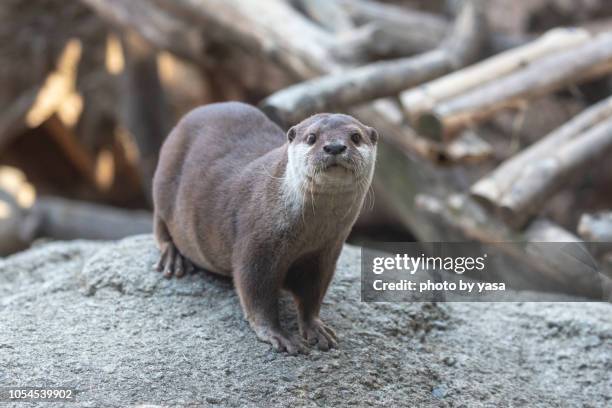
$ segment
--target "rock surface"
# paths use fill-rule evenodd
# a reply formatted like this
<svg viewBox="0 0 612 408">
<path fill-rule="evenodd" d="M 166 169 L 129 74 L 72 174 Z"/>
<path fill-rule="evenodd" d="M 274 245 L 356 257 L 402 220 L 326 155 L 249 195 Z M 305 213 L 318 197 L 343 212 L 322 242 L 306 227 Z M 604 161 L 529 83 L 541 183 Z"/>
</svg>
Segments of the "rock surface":
<svg viewBox="0 0 612 408">
<path fill-rule="evenodd" d="M 360 303 L 359 249 L 347 246 L 338 264 L 338 270 L 323 307 L 323 318 L 340 334 L 340 347 L 327 353 L 314 350 L 307 356 L 290 357 L 273 352 L 268 345 L 257 341 L 244 320 L 230 281 L 201 272 L 178 280 L 166 280 L 152 269 L 157 255 L 151 236 L 136 236 L 117 243 L 104 244 L 83 242 L 45 244 L 0 262 L 0 386 L 69 386 L 80 390 L 75 406 L 94 407 L 145 406 L 307 406 L 378 406 L 487 407 L 520 406 L 558 407 L 573 406 L 605 407 L 612 405 L 612 305 L 587 303 L 461 303 L 447 304 L 415 303 Z M 284 325 L 297 331 L 291 300 L 283 299 Z M 14 407 L 32 406 L 14 402 Z"/>
</svg>

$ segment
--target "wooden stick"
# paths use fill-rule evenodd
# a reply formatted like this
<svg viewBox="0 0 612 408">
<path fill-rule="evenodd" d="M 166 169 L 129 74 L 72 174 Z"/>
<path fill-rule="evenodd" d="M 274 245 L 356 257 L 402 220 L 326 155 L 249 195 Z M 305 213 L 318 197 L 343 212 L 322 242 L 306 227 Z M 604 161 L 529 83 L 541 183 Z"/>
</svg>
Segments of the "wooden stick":
<svg viewBox="0 0 612 408">
<path fill-rule="evenodd" d="M 361 106 L 350 109 L 350 113 L 364 122 L 376 127 L 379 133 L 384 137 L 385 141 L 406 154 L 415 154 L 432 161 L 439 161 L 439 154 L 435 146 L 426 139 L 418 137 L 413 129 L 403 124 L 403 118 L 401 110 L 397 107 L 397 103 L 390 98 L 375 100 L 370 106 Z"/>
<path fill-rule="evenodd" d="M 477 123 L 486 119 L 501 110 L 519 106 L 525 101 L 560 89 L 570 84 L 574 84 L 612 72 L 612 33 L 596 37 L 591 41 L 570 50 L 548 56 L 531 64 L 525 68 L 500 79 L 485 84 L 456 97 L 442 102 L 429 112 L 420 116 L 416 125 L 417 130 L 421 133 L 437 140 L 446 140 L 460 129 Z"/>
<path fill-rule="evenodd" d="M 299 78 L 310 78 L 325 72 L 341 69 L 341 65 L 333 53 L 336 39 L 321 27 L 298 12 L 286 0 L 222 0 L 156 0 L 157 4 L 162 4 L 164 8 L 175 12 L 200 24 L 204 32 L 213 41 L 221 45 L 227 44 L 229 38 L 233 43 L 268 57 Z"/>
<path fill-rule="evenodd" d="M 200 28 L 189 24 L 184 20 L 165 10 L 152 0 L 126 1 L 116 0 L 112 1 L 104 0 L 80 0 L 106 20 L 110 22 L 115 26 L 124 29 L 137 30 L 146 40 L 159 49 L 170 50 L 176 55 L 194 62 L 203 63 L 205 43 Z"/>
<path fill-rule="evenodd" d="M 473 132 L 466 131 L 459 137 L 449 144 L 436 143 L 420 136 L 410 127 L 404 123 L 403 113 L 398 102 L 390 98 L 375 100 L 369 108 L 362 107 L 351 109 L 351 113 L 368 123 L 376 123 L 379 133 L 384 134 L 385 140 L 407 154 L 414 154 L 438 164 L 450 165 L 461 164 L 471 164 L 480 162 L 490 158 L 494 152 L 490 145 Z"/>
<path fill-rule="evenodd" d="M 341 32 L 353 30 L 355 26 L 347 13 L 333 0 L 298 0 L 298 6 L 313 20 L 331 32 Z"/>
<path fill-rule="evenodd" d="M 511 286 L 531 290 L 537 288 L 541 290 L 571 293 L 594 298 L 601 298 L 601 276 L 578 270 L 570 265 L 560 265 L 558 259 L 543 257 L 542 250 L 555 251 L 560 242 L 576 243 L 577 246 L 585 247 L 577 236 L 546 219 L 539 219 L 533 222 L 525 232 L 517 233 L 498 221 L 490 219 L 480 206 L 468 197 L 460 194 L 454 194 L 445 201 L 432 196 L 421 195 L 416 198 L 416 205 L 426 219 L 433 224 L 444 225 L 446 229 L 440 239 L 448 241 L 469 239 L 493 245 L 500 251 L 496 255 L 496 259 L 508 258 L 504 261 L 498 263 L 494 271 L 502 276 L 495 276 L 507 281 Z"/>
<path fill-rule="evenodd" d="M 473 164 L 482 162 L 489 159 L 493 156 L 493 147 L 486 141 L 480 137 L 472 130 L 465 130 L 449 143 L 447 144 L 441 144 L 441 149 L 444 155 L 444 161 L 450 164 Z"/>
<path fill-rule="evenodd" d="M 122 26 L 134 29 L 150 42 L 160 48 L 168 49 L 191 60 L 204 64 L 204 46 L 210 44 L 224 46 L 229 42 L 233 45 L 267 57 L 299 78 L 308 78 L 340 68 L 332 51 L 336 39 L 316 24 L 299 13 L 286 0 L 226 0 L 222 1 L 214 0 L 80 0 L 90 6 L 106 19 Z M 206 44 L 201 39 L 206 37 Z"/>
<path fill-rule="evenodd" d="M 45 237 L 62 240 L 81 239 L 104 240 L 113 240 L 136 234 L 150 233 L 152 229 L 152 219 L 151 214 L 145 211 L 137 211 L 125 210 L 102 205 L 94 204 L 51 197 L 41 197 L 36 202 L 23 224 L 22 236 L 27 237 L 30 241 L 40 237 Z"/>
<path fill-rule="evenodd" d="M 276 122 L 285 125 L 292 125 L 317 112 L 340 111 L 349 106 L 370 100 L 391 95 L 408 86 L 415 85 L 433 77 L 442 75 L 450 70 L 449 60 L 446 54 L 438 49 L 418 56 L 406 59 L 380 62 L 359 67 L 349 71 L 333 74 L 294 85 L 277 92 L 264 100 L 260 105 L 263 111 Z"/>
<path fill-rule="evenodd" d="M 389 4 L 376 2 L 368 0 L 332 0 L 340 4 L 353 19 L 357 23 L 369 28 L 369 42 L 367 46 L 370 58 L 395 57 L 409 56 L 428 51 L 440 45 L 448 33 L 450 23 L 446 18 L 439 15 Z M 489 48 L 492 55 L 526 43 L 530 40 L 528 36 L 510 36 L 500 33 L 491 33 Z"/>
<path fill-rule="evenodd" d="M 590 37 L 586 30 L 576 29 L 553 29 L 531 43 L 505 52 L 410 90 L 403 92 L 400 96 L 403 108 L 412 122 L 417 124 L 420 115 L 431 110 L 440 103 L 462 93 L 515 71 L 543 56 L 574 47 L 587 41 Z"/>
<path fill-rule="evenodd" d="M 336 42 L 333 47 L 333 54 L 337 57 L 339 61 L 350 64 L 370 60 L 373 54 L 373 45 L 376 37 L 379 37 L 379 28 L 372 26 L 368 26 L 356 27 L 349 15 L 338 4 L 335 0 L 296 0 L 297 6 L 301 10 L 317 23 L 336 36 Z M 376 48 L 380 48 L 377 44 Z"/>
<path fill-rule="evenodd" d="M 424 47 L 421 42 L 418 49 L 412 44 L 405 39 L 406 33 L 393 31 L 388 27 L 378 22 L 372 22 L 360 26 L 351 31 L 347 31 L 339 34 L 335 48 L 336 52 L 343 61 L 353 62 L 372 61 L 383 59 L 390 59 L 410 56 L 431 50 Z"/>
<path fill-rule="evenodd" d="M 375 63 L 304 82 L 290 87 L 273 94 L 261 103 L 262 109 L 274 120 L 283 125 L 293 124 L 317 112 L 340 110 L 346 107 L 382 97 L 394 95 L 401 90 L 446 73 L 458 67 L 471 63 L 482 48 L 484 29 L 484 17 L 480 2 L 467 1 L 460 13 L 448 42 L 439 48 L 414 57 Z"/>
<path fill-rule="evenodd" d="M 447 20 L 437 15 L 388 4 L 377 3 L 369 0 L 337 0 L 341 7 L 359 24 L 374 23 L 380 30 L 378 36 L 385 38 L 393 38 L 403 54 L 408 55 L 424 52 L 432 49 L 438 46 L 446 36 L 449 24 Z"/>
<path fill-rule="evenodd" d="M 560 147 L 569 143 L 591 129 L 597 124 L 612 117 L 612 96 L 589 108 L 538 142 L 502 163 L 493 171 L 473 185 L 470 190 L 472 195 L 492 211 L 498 211 L 504 204 L 506 196 L 512 192 L 514 186 L 520 186 L 520 181 L 524 176 L 526 169 L 534 163 L 542 163 Z"/>
<path fill-rule="evenodd" d="M 573 139 L 542 156 L 537 160 L 526 165 L 514 180 L 511 187 L 501 198 L 499 202 L 499 211 L 501 216 L 508 224 L 518 228 L 524 226 L 531 216 L 536 213 L 548 199 L 564 185 L 564 181 L 570 176 L 574 176 L 583 170 L 604 155 L 612 151 L 612 116 Z"/>
</svg>

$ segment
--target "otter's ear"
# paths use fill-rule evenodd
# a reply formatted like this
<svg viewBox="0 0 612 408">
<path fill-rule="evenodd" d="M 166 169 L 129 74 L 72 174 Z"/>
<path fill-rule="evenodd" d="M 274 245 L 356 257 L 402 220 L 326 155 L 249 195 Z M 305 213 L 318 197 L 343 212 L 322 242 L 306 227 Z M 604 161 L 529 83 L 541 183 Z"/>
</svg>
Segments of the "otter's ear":
<svg viewBox="0 0 612 408">
<path fill-rule="evenodd" d="M 288 140 L 290 143 L 295 139 L 296 133 L 296 127 L 294 126 L 288 130 L 287 135 Z"/>
<path fill-rule="evenodd" d="M 370 136 L 370 139 L 373 144 L 376 144 L 378 140 L 378 133 L 374 128 L 370 127 L 368 127 L 368 132 Z"/>
</svg>

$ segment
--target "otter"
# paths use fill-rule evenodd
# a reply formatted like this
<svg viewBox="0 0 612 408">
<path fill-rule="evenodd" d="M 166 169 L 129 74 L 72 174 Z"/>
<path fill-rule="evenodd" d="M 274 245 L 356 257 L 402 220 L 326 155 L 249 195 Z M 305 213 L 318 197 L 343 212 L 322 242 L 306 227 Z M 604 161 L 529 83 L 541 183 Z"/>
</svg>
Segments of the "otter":
<svg viewBox="0 0 612 408">
<path fill-rule="evenodd" d="M 294 355 L 307 352 L 307 344 L 325 350 L 337 346 L 337 335 L 319 316 L 322 301 L 330 283 L 343 245 L 360 211 L 373 176 L 378 133 L 349 115 L 324 113 L 314 115 L 289 129 L 286 134 L 259 110 L 243 103 L 227 102 L 199 107 L 185 115 L 171 132 L 163 145 L 154 178 L 154 233 L 161 255 L 156 267 L 167 277 L 180 277 L 189 271 L 200 268 L 217 274 L 232 277 L 245 317 L 259 339 L 272 345 L 274 349 Z M 279 323 L 278 302 L 281 290 L 290 291 L 297 305 L 299 330 L 303 338 L 288 334 Z"/>
</svg>

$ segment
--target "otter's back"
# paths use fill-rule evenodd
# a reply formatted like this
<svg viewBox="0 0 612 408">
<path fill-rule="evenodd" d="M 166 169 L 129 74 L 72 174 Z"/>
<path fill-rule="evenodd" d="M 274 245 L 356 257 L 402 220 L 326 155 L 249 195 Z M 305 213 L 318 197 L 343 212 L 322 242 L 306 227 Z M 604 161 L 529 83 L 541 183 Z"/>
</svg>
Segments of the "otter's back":
<svg viewBox="0 0 612 408">
<path fill-rule="evenodd" d="M 274 149 L 284 144 L 286 139 L 283 131 L 256 108 L 237 102 L 213 104 L 198 108 L 185 115 L 169 135 L 162 149 L 154 182 L 154 197 L 156 213 L 168 224 L 172 237 L 179 248 L 195 262 L 204 255 L 203 251 L 217 253 L 227 251 L 226 244 L 232 239 L 223 235 L 228 229 L 221 224 L 231 219 L 230 213 L 225 217 L 218 217 L 231 208 L 229 189 L 231 184 L 250 163 Z M 197 242 L 204 243 L 205 248 L 198 247 Z M 208 214 L 217 214 L 215 220 Z"/>
</svg>

